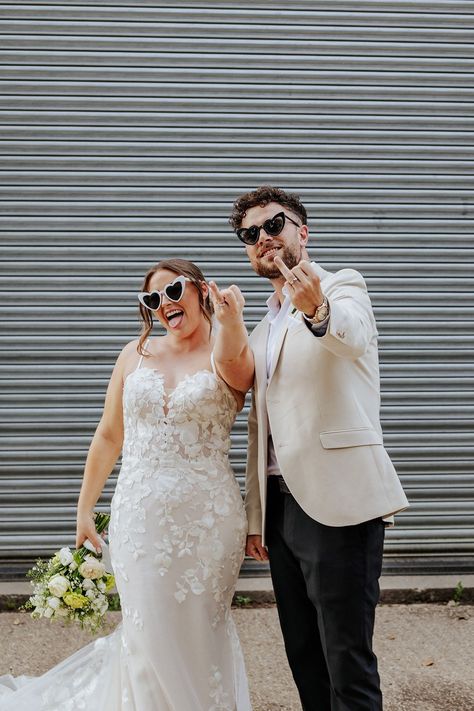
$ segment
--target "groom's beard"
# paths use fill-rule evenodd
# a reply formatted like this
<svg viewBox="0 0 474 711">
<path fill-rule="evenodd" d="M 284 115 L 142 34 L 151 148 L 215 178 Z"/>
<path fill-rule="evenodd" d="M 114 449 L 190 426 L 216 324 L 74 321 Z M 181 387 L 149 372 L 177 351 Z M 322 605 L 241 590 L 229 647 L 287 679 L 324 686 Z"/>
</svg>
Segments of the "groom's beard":
<svg viewBox="0 0 474 711">
<path fill-rule="evenodd" d="M 254 269 L 257 274 L 268 279 L 276 279 L 281 276 L 281 273 L 277 266 L 272 262 L 267 265 L 256 259 Z M 301 262 L 301 249 L 299 254 L 295 254 L 288 246 L 284 246 L 281 254 L 279 255 L 288 268 L 291 269 Z"/>
</svg>

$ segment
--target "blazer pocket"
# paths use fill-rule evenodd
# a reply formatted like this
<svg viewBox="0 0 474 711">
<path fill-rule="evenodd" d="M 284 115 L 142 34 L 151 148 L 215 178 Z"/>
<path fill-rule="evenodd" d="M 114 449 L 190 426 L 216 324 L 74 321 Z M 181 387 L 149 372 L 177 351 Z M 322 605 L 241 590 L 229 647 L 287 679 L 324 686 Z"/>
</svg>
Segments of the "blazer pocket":
<svg viewBox="0 0 474 711">
<path fill-rule="evenodd" d="M 325 449 L 329 449 L 351 447 L 367 445 L 383 445 L 382 435 L 373 428 L 356 428 L 341 430 L 324 431 L 320 433 L 320 440 L 322 445 Z"/>
</svg>

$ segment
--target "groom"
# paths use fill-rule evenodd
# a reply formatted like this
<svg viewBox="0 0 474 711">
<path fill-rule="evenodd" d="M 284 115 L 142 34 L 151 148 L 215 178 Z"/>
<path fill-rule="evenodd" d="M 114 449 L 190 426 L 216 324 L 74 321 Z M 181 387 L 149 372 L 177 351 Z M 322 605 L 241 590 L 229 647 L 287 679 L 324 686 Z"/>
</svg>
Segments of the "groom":
<svg viewBox="0 0 474 711">
<path fill-rule="evenodd" d="M 249 417 L 249 445 L 246 481 L 246 503 L 248 522 L 247 554 L 260 561 L 270 559 L 271 573 L 287 655 L 304 711 L 381 711 L 382 701 L 376 657 L 372 650 L 374 616 L 379 594 L 385 524 L 391 515 L 409 505 L 384 447 L 379 417 L 380 396 L 376 324 L 363 276 L 349 268 L 332 274 L 308 259 L 306 248 L 308 240 L 307 213 L 299 198 L 275 187 L 263 186 L 236 199 L 230 222 L 243 244 L 255 273 L 271 281 L 274 291 L 267 302 L 268 312 L 252 333 L 250 343 L 256 360 L 252 408 Z"/>
</svg>

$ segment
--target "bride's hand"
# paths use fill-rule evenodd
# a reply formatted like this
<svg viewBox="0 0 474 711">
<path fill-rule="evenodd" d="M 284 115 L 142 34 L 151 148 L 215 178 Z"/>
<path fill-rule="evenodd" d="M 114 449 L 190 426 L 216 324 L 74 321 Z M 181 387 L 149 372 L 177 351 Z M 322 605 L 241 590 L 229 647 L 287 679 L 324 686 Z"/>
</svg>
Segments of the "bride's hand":
<svg viewBox="0 0 474 711">
<path fill-rule="evenodd" d="M 90 541 L 96 549 L 97 553 L 101 554 L 102 546 L 102 539 L 96 530 L 92 512 L 78 512 L 77 516 L 76 539 L 76 549 L 81 547 L 86 539 Z"/>
<path fill-rule="evenodd" d="M 240 290 L 236 285 L 231 285 L 228 289 L 219 290 L 215 282 L 211 281 L 209 284 L 210 294 L 213 304 L 217 320 L 223 325 L 230 325 L 237 322 L 241 323 L 243 316 L 243 309 L 245 304 L 245 300 Z"/>
</svg>

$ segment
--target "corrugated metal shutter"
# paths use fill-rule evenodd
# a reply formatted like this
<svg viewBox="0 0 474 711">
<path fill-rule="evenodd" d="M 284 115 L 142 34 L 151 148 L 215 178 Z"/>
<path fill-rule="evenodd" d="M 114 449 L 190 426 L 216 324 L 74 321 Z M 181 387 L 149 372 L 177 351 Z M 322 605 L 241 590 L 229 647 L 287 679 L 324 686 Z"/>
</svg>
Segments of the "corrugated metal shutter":
<svg viewBox="0 0 474 711">
<path fill-rule="evenodd" d="M 4 577 L 24 569 L 32 558 L 72 539 L 76 500 L 87 448 L 101 412 L 106 383 L 119 349 L 137 333 L 135 294 L 147 266 L 166 256 L 189 256 L 222 285 L 237 280 L 247 295 L 247 317 L 252 326 L 262 315 L 267 285 L 255 278 L 226 222 L 234 196 L 265 181 L 301 193 L 311 215 L 312 255 L 331 271 L 351 264 L 367 277 L 380 327 L 383 421 L 386 441 L 413 505 L 388 535 L 386 563 L 389 570 L 467 569 L 473 549 L 473 318 L 472 273 L 473 3 L 465 1 L 379 0 L 189 2 L 103 1 L 29 3 L 19 1 L 1 5 L 1 290 L 1 376 L 0 557 Z M 243 473 L 246 440 L 245 412 L 235 427 L 233 461 L 239 478 Z M 113 477 L 103 501 L 109 501 Z"/>
</svg>

